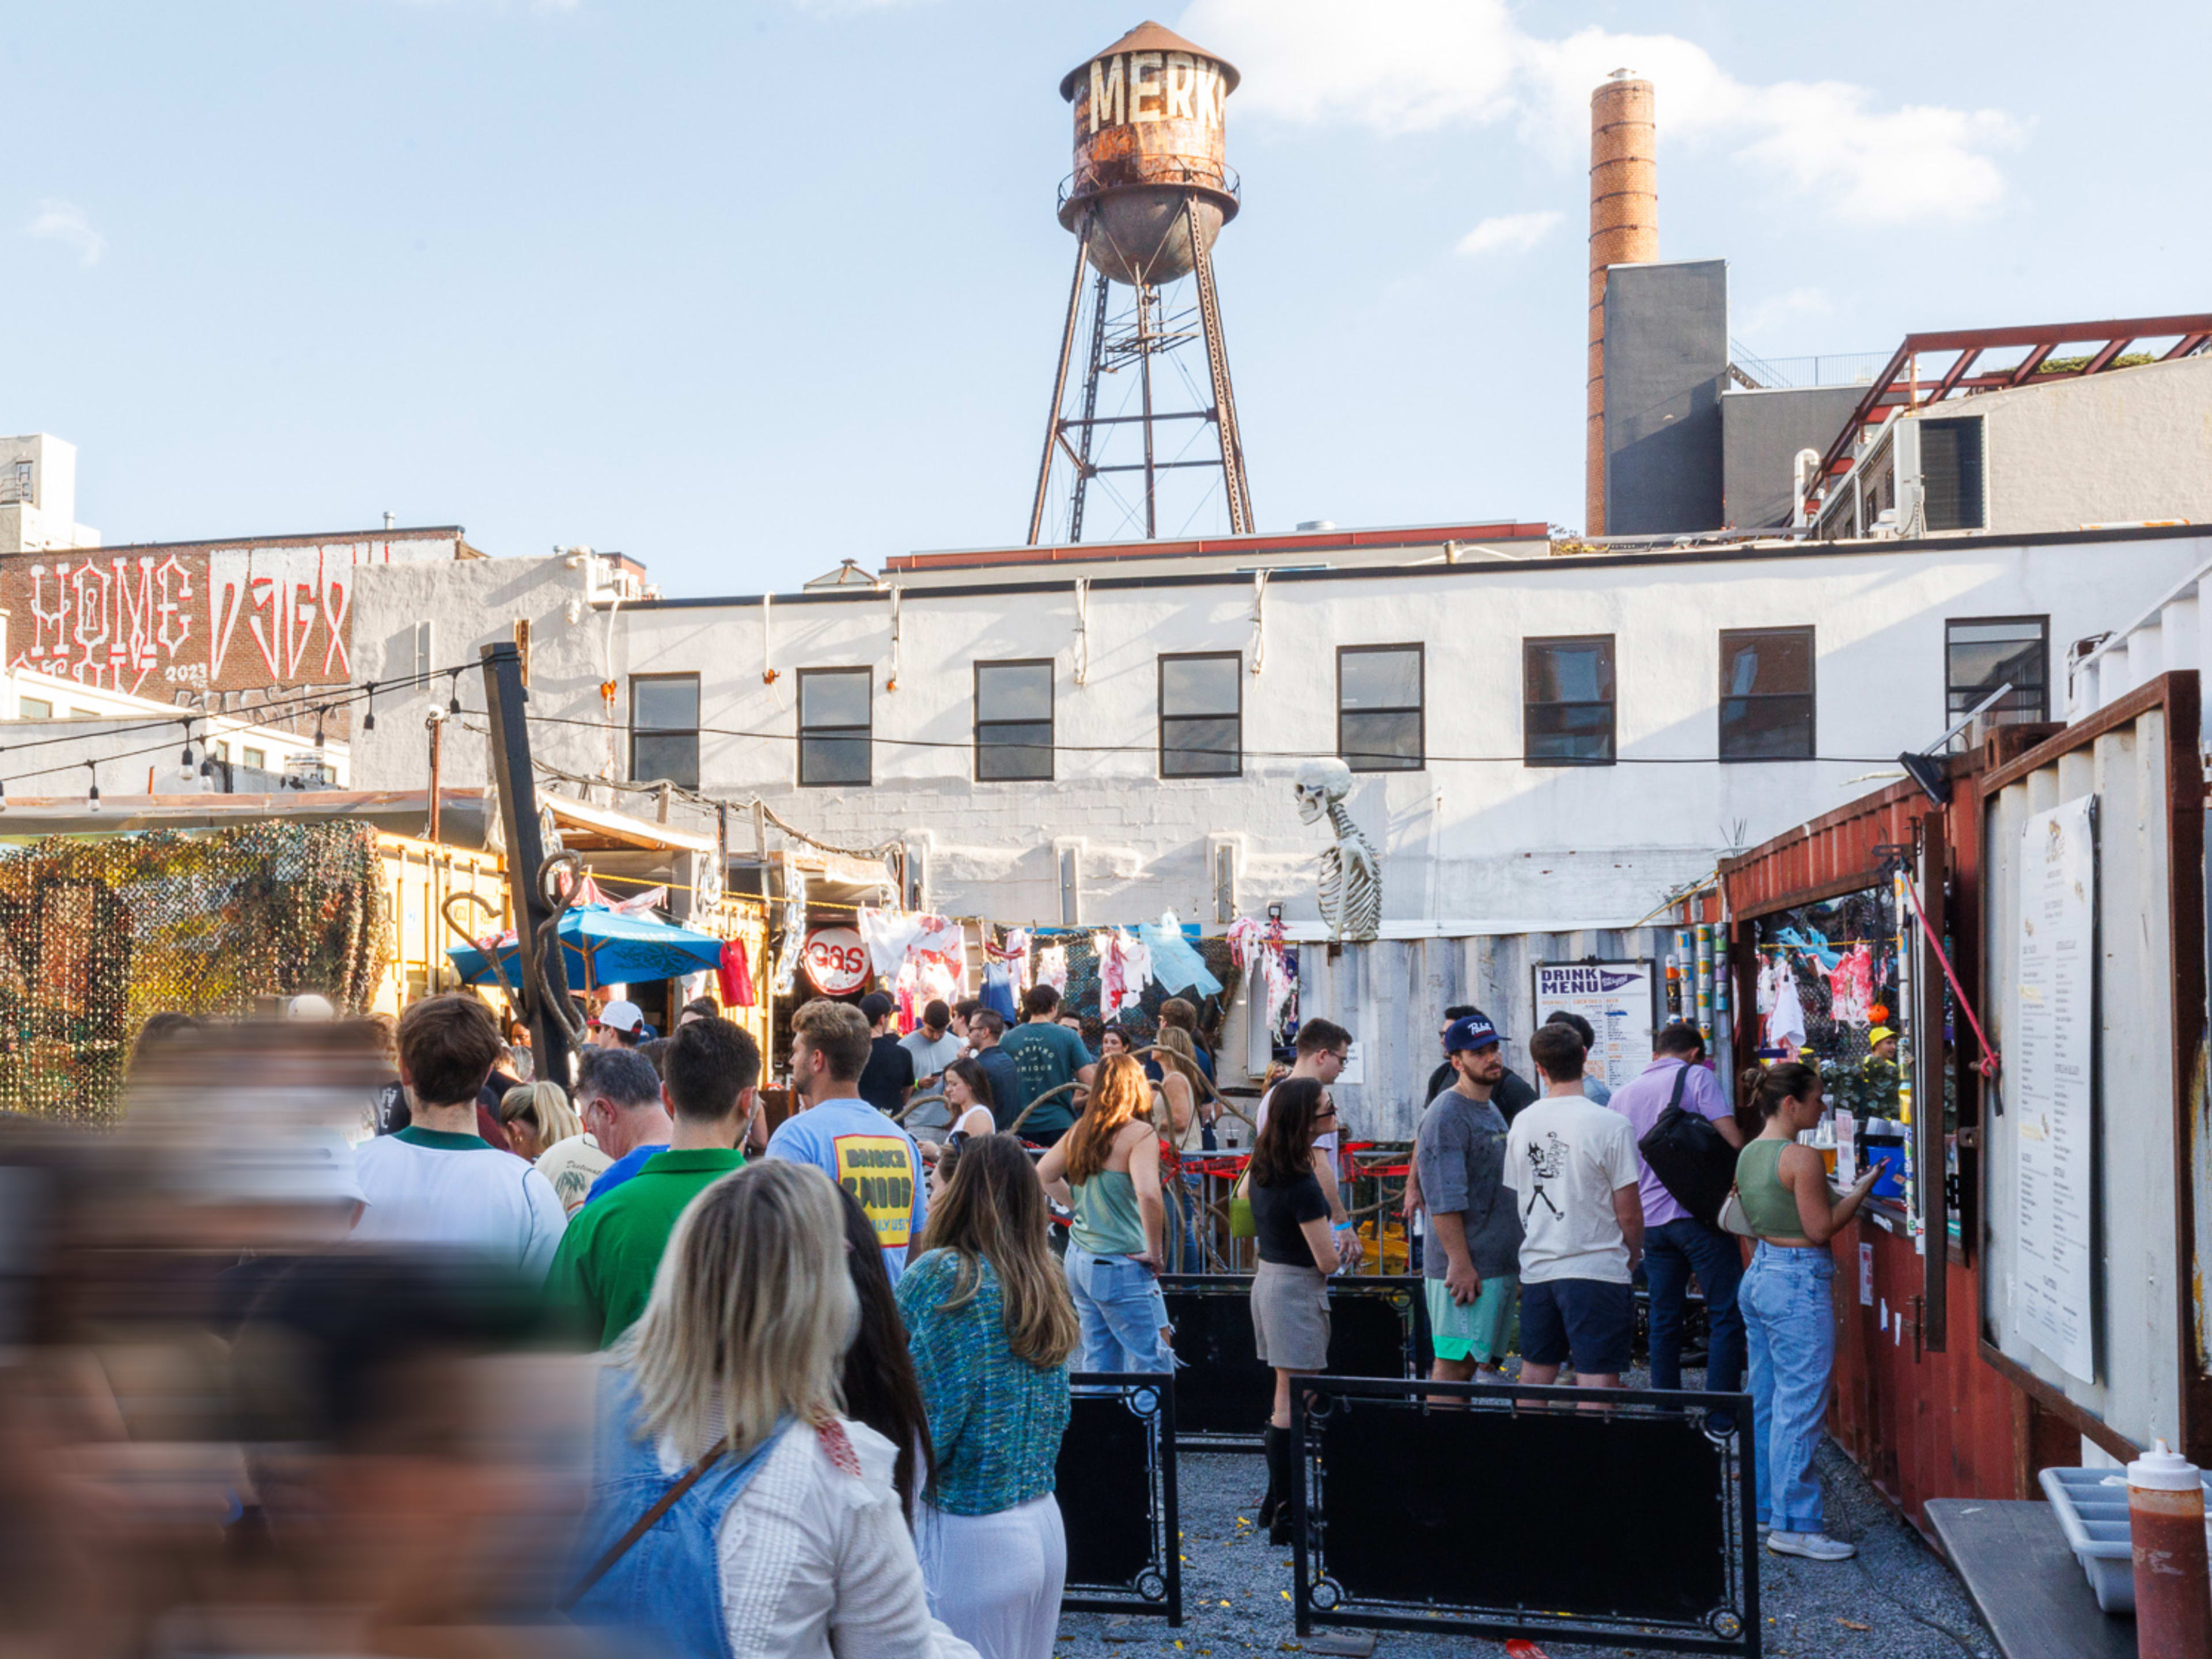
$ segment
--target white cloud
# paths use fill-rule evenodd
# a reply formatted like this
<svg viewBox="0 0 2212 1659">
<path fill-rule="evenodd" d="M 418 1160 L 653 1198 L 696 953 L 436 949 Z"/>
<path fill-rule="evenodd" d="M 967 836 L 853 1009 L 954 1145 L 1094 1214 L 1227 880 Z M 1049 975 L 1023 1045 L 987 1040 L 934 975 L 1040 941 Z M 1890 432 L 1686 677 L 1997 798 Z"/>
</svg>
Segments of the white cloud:
<svg viewBox="0 0 2212 1659">
<path fill-rule="evenodd" d="M 1817 287 L 1800 287 L 1755 301 L 1731 327 L 1731 331 L 1749 339 L 1801 319 L 1826 317 L 1834 312 L 1834 304 L 1826 289 Z"/>
<path fill-rule="evenodd" d="M 1662 160 L 1669 140 L 1727 150 L 1788 195 L 1817 201 L 1841 219 L 1876 225 L 1970 218 L 1995 206 L 2006 187 L 1996 155 L 2021 143 L 2026 127 L 2004 112 L 1917 105 L 1885 108 L 1867 88 L 1834 81 L 1747 84 L 1727 73 L 1696 43 L 1672 35 L 1623 35 L 1590 27 L 1555 40 L 1523 32 L 1505 0 L 1366 0 L 1352 24 L 1335 0 L 1193 0 L 1176 27 L 1224 53 L 1244 74 L 1236 107 L 1254 115 L 1297 124 L 1344 123 L 1390 135 L 1511 120 L 1524 139 L 1565 160 L 1577 156 L 1587 142 L 1589 90 L 1614 69 L 1629 66 L 1656 84 Z"/>
<path fill-rule="evenodd" d="M 54 241 L 76 252 L 81 264 L 88 267 L 98 263 L 106 246 L 106 238 L 92 228 L 82 210 L 67 201 L 50 198 L 41 203 L 39 213 L 25 226 L 25 234 L 37 239 Z"/>
<path fill-rule="evenodd" d="M 1531 249 L 1560 224 L 1563 216 L 1560 211 L 1548 210 L 1485 218 L 1461 240 L 1455 251 L 1464 258 L 1479 258 L 1497 253 L 1519 253 Z"/>
</svg>

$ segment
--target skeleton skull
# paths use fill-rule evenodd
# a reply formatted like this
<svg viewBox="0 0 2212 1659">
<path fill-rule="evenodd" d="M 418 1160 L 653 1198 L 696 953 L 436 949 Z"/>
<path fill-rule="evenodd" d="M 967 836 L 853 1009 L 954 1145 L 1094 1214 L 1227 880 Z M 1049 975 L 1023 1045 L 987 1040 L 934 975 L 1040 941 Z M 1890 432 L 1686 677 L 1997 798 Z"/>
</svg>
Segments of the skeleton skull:
<svg viewBox="0 0 2212 1659">
<path fill-rule="evenodd" d="M 1302 763 L 1296 775 L 1295 789 L 1301 821 L 1310 824 L 1322 820 L 1330 806 L 1343 800 L 1351 789 L 1352 779 L 1349 767 L 1339 759 L 1313 759 Z"/>
</svg>

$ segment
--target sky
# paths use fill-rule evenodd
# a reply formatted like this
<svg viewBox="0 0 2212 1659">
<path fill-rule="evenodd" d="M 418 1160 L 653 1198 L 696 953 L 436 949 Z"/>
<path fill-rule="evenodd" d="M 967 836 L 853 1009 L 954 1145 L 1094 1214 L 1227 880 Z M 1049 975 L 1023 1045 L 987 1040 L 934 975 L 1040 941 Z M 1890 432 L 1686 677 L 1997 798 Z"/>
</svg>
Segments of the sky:
<svg viewBox="0 0 2212 1659">
<path fill-rule="evenodd" d="M 56 433 L 79 446 L 78 517 L 112 544 L 459 522 L 486 552 L 521 556 L 580 543 L 629 554 L 672 595 L 786 590 L 846 559 L 1024 540 L 1074 252 L 1053 210 L 1071 158 L 1059 78 L 1141 19 L 1097 0 L 271 0 L 72 1 L 0 11 L 9 164 L 0 174 L 0 431 Z M 1158 19 L 1239 66 L 1225 131 L 1245 205 L 1217 247 L 1218 278 L 1259 528 L 1581 520 L 1588 90 L 1611 69 L 1632 67 L 1656 82 L 1662 258 L 1729 260 L 1732 336 L 1762 358 L 1891 350 L 1908 331 L 2118 317 L 2212 308 L 2198 108 L 2212 9 L 2196 3 L 1866 0 L 1845 10 L 1781 1 L 1164 0 Z M 1184 520 L 1192 534 L 1225 529 L 1217 495 Z M 1131 533 L 1110 506 L 1091 511 L 1091 536 Z"/>
</svg>

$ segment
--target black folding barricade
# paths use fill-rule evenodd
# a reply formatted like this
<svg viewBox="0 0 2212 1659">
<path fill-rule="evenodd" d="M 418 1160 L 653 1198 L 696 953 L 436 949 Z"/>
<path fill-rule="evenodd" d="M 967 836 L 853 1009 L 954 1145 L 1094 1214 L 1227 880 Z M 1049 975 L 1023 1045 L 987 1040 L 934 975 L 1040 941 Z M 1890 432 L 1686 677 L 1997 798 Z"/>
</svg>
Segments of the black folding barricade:
<svg viewBox="0 0 2212 1659">
<path fill-rule="evenodd" d="M 1177 1441 L 1182 1449 L 1260 1451 L 1273 1397 L 1273 1373 L 1258 1360 L 1249 1304 L 1251 1274 L 1166 1274 L 1158 1279 L 1176 1336 Z M 1428 1369 L 1425 1304 L 1419 1278 L 1350 1275 L 1330 1279 L 1328 1291 L 1332 1332 L 1328 1368 L 1334 1374 L 1394 1378 L 1419 1376 Z"/>
<path fill-rule="evenodd" d="M 1761 1654 L 1752 1403 L 1748 1395 L 1434 1382 L 1313 1376 L 1293 1391 L 1294 1431 L 1303 1449 L 1294 1503 L 1297 1632 L 1321 1625 L 1747 1656 Z"/>
<path fill-rule="evenodd" d="M 1075 1373 L 1071 1375 L 1072 1411 L 1057 1459 L 1055 1484 L 1068 1547 L 1064 1610 L 1165 1614 L 1170 1627 L 1182 1625 L 1175 1384 L 1167 1375 L 1153 1373 Z"/>
</svg>

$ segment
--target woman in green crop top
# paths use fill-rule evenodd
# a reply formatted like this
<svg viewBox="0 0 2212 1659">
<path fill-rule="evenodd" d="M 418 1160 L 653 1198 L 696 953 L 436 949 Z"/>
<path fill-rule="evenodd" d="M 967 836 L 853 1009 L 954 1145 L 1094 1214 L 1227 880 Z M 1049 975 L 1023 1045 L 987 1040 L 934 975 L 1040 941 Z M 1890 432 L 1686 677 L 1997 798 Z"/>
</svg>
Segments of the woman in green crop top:
<svg viewBox="0 0 2212 1659">
<path fill-rule="evenodd" d="M 1820 1489 L 1811 1468 L 1825 1417 L 1833 1360 L 1834 1328 L 1831 1287 L 1836 1268 L 1827 1245 L 1851 1220 L 1879 1173 L 1878 1166 L 1838 1198 L 1829 1187 L 1822 1158 L 1796 1137 L 1818 1124 L 1822 1112 L 1820 1075 L 1808 1065 L 1793 1062 L 1744 1072 L 1738 1095 L 1753 1109 L 1765 1127 L 1738 1155 L 1735 1192 L 1758 1243 L 1737 1295 L 1747 1332 L 1759 1499 L 1771 1552 L 1815 1560 L 1846 1560 L 1855 1547 L 1824 1534 Z"/>
</svg>

